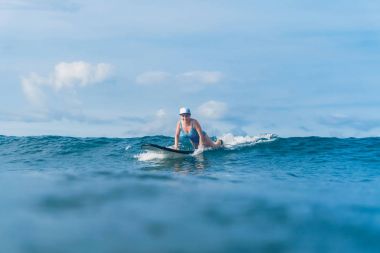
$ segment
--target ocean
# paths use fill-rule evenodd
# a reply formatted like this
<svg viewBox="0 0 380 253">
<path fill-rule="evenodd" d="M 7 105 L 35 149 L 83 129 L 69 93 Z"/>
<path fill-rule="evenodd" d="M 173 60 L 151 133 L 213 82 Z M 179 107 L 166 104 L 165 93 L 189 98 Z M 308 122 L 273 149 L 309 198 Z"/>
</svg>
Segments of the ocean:
<svg viewBox="0 0 380 253">
<path fill-rule="evenodd" d="M 0 252 L 10 253 L 71 252 L 133 252 L 185 252 L 341 252 L 380 252 L 380 138 L 323 138 L 317 137 L 283 138 L 270 134 L 255 136 L 234 136 L 230 134 L 221 137 L 227 146 L 222 149 L 205 151 L 195 156 L 168 157 L 162 154 L 140 149 L 143 143 L 153 143 L 166 146 L 173 145 L 173 138 L 164 136 L 149 136 L 138 138 L 79 138 L 54 136 L 20 137 L 0 136 Z"/>
</svg>

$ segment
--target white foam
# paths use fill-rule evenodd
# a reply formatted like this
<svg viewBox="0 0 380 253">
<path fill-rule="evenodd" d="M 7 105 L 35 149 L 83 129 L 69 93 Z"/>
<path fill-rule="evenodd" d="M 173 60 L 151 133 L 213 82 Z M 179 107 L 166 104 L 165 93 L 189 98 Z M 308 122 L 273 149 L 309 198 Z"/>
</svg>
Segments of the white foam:
<svg viewBox="0 0 380 253">
<path fill-rule="evenodd" d="M 205 151 L 213 149 L 211 148 L 206 148 L 202 147 L 202 148 L 195 149 L 192 155 L 193 156 L 197 156 L 203 153 Z"/>
<path fill-rule="evenodd" d="M 175 159 L 182 158 L 187 155 L 182 154 L 167 152 L 165 153 L 158 151 L 149 150 L 142 153 L 136 155 L 133 157 L 137 159 L 140 161 L 149 161 L 156 160 L 171 159 Z"/>
<path fill-rule="evenodd" d="M 256 136 L 234 136 L 233 134 L 229 133 L 218 138 L 222 139 L 226 148 L 230 148 L 232 149 L 238 147 L 250 145 L 254 145 L 258 143 L 265 142 L 273 141 L 277 139 L 278 137 L 277 135 L 273 134 L 263 134 Z"/>
<path fill-rule="evenodd" d="M 144 161 L 159 160 L 164 159 L 166 158 L 165 154 L 160 153 L 152 151 L 147 151 L 142 153 L 141 153 L 134 156 L 134 158 L 138 159 L 140 161 Z"/>
</svg>

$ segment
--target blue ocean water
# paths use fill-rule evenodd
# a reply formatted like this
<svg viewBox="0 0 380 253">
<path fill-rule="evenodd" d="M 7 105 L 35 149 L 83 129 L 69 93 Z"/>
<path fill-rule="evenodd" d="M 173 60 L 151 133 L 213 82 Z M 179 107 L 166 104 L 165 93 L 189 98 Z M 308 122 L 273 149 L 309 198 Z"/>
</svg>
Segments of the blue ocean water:
<svg viewBox="0 0 380 253">
<path fill-rule="evenodd" d="M 216 150 L 209 150 L 195 156 L 171 157 L 140 149 L 142 143 L 154 143 L 166 146 L 173 145 L 173 137 L 155 136 L 139 138 L 79 138 L 50 136 L 32 137 L 14 137 L 0 136 L 0 252 L 239 252 L 380 252 L 380 138 L 346 139 L 310 137 L 306 138 L 281 138 L 271 135 L 249 137 L 227 135 L 223 137 L 227 148 Z"/>
</svg>

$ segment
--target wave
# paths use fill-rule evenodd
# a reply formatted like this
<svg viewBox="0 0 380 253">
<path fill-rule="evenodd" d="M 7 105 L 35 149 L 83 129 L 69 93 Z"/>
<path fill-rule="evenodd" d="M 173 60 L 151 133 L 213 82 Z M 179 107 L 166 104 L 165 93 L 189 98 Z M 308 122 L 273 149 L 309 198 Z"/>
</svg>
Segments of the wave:
<svg viewBox="0 0 380 253">
<path fill-rule="evenodd" d="M 270 142 L 275 140 L 278 139 L 278 136 L 274 134 L 269 133 L 263 134 L 256 136 L 234 136 L 233 134 L 229 133 L 220 137 L 223 141 L 224 142 L 224 146 L 229 149 L 233 149 L 242 147 L 247 146 L 251 146 L 264 142 Z"/>
<path fill-rule="evenodd" d="M 167 157 L 157 153 L 151 152 L 145 152 L 141 149 L 141 145 L 145 143 L 153 143 L 165 146 L 169 146 L 173 145 L 174 141 L 173 137 L 163 136 L 149 136 L 133 138 L 86 138 L 51 136 L 25 137 L 18 137 L 0 136 L 0 164 L 11 164 L 16 167 L 19 162 L 31 163 L 43 159 L 48 159 L 52 162 L 57 161 L 63 161 L 64 157 L 76 162 L 81 163 L 85 160 L 90 162 L 102 160 L 109 162 L 111 158 L 116 163 L 122 161 L 123 159 L 145 161 L 157 159 L 166 159 Z M 228 133 L 217 137 L 224 141 L 224 148 L 214 151 L 204 150 L 204 153 L 210 154 L 211 156 L 231 153 L 245 155 L 250 152 L 260 152 L 263 154 L 282 157 L 287 156 L 299 157 L 301 155 L 311 159 L 315 155 L 321 154 L 328 156 L 343 154 L 351 160 L 355 159 L 372 161 L 377 162 L 380 158 L 380 153 L 378 150 L 380 143 L 380 138 L 347 138 L 343 139 L 335 138 L 309 137 L 297 137 L 281 138 L 274 134 L 263 134 L 252 136 L 241 136 Z"/>
</svg>

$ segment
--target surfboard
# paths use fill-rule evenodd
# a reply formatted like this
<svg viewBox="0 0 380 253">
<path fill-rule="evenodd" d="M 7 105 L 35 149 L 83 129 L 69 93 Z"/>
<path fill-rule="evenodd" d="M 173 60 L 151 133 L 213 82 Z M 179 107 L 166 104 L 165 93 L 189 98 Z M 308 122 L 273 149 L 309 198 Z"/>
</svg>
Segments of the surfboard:
<svg viewBox="0 0 380 253">
<path fill-rule="evenodd" d="M 158 151 L 171 153 L 174 154 L 179 154 L 188 155 L 193 153 L 195 151 L 185 150 L 179 150 L 166 147 L 155 144 L 147 143 L 141 145 L 141 148 L 145 149 L 154 150 Z"/>
</svg>

